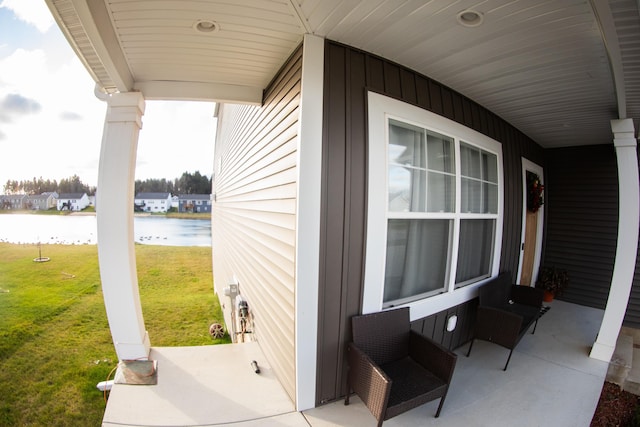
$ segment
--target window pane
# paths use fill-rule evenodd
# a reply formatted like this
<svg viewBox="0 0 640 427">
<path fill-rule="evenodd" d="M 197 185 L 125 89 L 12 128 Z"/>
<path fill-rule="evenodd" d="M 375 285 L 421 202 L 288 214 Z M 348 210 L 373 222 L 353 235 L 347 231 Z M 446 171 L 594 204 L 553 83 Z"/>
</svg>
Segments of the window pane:
<svg viewBox="0 0 640 427">
<path fill-rule="evenodd" d="M 417 169 L 399 166 L 389 166 L 389 211 L 394 212 L 425 212 L 425 199 L 424 195 L 425 179 L 425 171 Z"/>
<path fill-rule="evenodd" d="M 484 208 L 483 213 L 488 213 L 497 214 L 498 200 L 498 188 L 497 184 L 485 183 L 484 182 L 483 186 Z"/>
<path fill-rule="evenodd" d="M 389 219 L 388 224 L 386 262 L 384 292 L 384 303 L 407 298 L 411 298 L 422 294 L 439 290 L 444 288 L 445 284 L 450 242 L 450 233 L 451 221 L 443 219 L 435 220 L 417 220 Z"/>
<path fill-rule="evenodd" d="M 497 156 L 490 153 L 484 152 L 482 153 L 483 171 L 483 179 L 486 181 L 497 184 L 498 180 L 497 175 L 498 177 L 497 170 Z"/>
<path fill-rule="evenodd" d="M 491 268 L 494 236 L 495 234 L 495 220 L 473 219 L 471 220 L 461 220 L 460 225 L 460 231 L 458 261 L 455 284 L 466 282 L 474 279 L 478 279 L 490 275 Z"/>
<path fill-rule="evenodd" d="M 389 162 L 402 165 L 413 166 L 421 168 L 425 168 L 424 138 L 424 131 L 418 128 L 392 120 L 389 121 L 389 143 L 388 148 Z"/>
<path fill-rule="evenodd" d="M 453 176 L 435 172 L 428 172 L 427 210 L 429 212 L 454 212 L 455 194 L 455 177 Z"/>
<path fill-rule="evenodd" d="M 471 177 L 480 179 L 481 177 L 480 150 L 476 148 L 463 143 L 460 144 L 461 168 L 461 176 Z"/>
<path fill-rule="evenodd" d="M 428 169 L 442 172 L 453 173 L 455 169 L 455 161 L 453 139 L 433 132 L 427 131 L 427 142 L 428 164 Z"/>
<path fill-rule="evenodd" d="M 485 183 L 473 179 L 461 178 L 461 213 L 487 213 L 496 214 L 498 202 L 498 188 L 497 184 Z"/>
<path fill-rule="evenodd" d="M 461 213 L 497 213 L 498 208 L 497 163 L 497 156 L 464 143 L 460 143 L 461 161 Z"/>
<path fill-rule="evenodd" d="M 482 206 L 481 205 L 482 200 L 481 189 L 481 185 L 480 181 L 465 178 L 461 178 L 461 213 L 481 213 Z"/>
</svg>

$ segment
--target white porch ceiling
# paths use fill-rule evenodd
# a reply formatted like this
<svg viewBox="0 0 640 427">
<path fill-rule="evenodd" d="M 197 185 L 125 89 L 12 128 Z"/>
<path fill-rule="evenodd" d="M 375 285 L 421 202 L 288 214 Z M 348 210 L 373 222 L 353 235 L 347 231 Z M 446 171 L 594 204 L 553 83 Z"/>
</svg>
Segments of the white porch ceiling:
<svg viewBox="0 0 640 427">
<path fill-rule="evenodd" d="M 398 62 L 448 86 L 493 111 L 545 147 L 608 143 L 612 140 L 610 119 L 634 117 L 637 129 L 640 117 L 640 0 L 330 0 L 45 0 L 77 53 L 99 86 L 107 92 L 141 90 L 147 99 L 203 99 L 221 102 L 259 103 L 263 90 L 307 32 L 356 47 Z M 481 26 L 470 28 L 457 24 L 456 15 L 467 8 L 480 12 L 484 19 Z M 217 31 L 198 33 L 193 27 L 200 19 L 216 22 Z"/>
</svg>

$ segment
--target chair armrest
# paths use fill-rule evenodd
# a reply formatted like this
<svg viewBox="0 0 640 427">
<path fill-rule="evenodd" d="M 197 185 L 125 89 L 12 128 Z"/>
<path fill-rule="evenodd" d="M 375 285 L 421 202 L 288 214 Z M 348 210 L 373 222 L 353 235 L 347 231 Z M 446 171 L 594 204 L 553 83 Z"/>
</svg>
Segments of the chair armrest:
<svg viewBox="0 0 640 427">
<path fill-rule="evenodd" d="M 474 336 L 476 338 L 496 343 L 510 349 L 514 348 L 518 341 L 519 335 L 523 320 L 522 316 L 496 308 L 483 306 L 478 307 Z"/>
<path fill-rule="evenodd" d="M 450 383 L 454 370 L 457 359 L 457 355 L 431 339 L 412 330 L 410 334 L 409 347 L 409 354 L 411 358 L 432 373 L 448 384 Z"/>
<path fill-rule="evenodd" d="M 543 300 L 543 293 L 542 289 L 527 286 L 515 285 L 511 285 L 511 299 L 516 303 L 528 305 L 536 307 L 541 307 Z"/>
<path fill-rule="evenodd" d="M 350 343 L 347 348 L 347 355 L 349 367 L 348 376 L 348 382 L 351 389 L 359 396 L 375 417 L 379 420 L 384 418 L 391 389 L 392 382 L 389 377 L 385 374 L 375 362 L 353 343 Z"/>
</svg>

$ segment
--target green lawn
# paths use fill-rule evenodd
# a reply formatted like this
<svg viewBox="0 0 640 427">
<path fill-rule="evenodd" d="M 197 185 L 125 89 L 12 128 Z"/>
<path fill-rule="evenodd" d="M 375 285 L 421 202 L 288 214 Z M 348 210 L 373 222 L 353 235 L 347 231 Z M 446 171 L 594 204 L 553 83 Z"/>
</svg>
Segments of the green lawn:
<svg viewBox="0 0 640 427">
<path fill-rule="evenodd" d="M 96 384 L 104 380 L 118 362 L 111 338 L 103 302 L 95 245 L 72 246 L 56 245 L 42 245 L 42 256 L 51 258 L 50 262 L 34 263 L 39 251 L 35 245 L 16 245 L 0 243 L 0 426 L 26 425 L 41 426 L 100 426 L 105 404 L 102 393 L 96 389 Z M 145 322 L 152 344 L 158 346 L 202 345 L 217 343 L 208 336 L 208 326 L 214 322 L 223 322 L 220 307 L 212 288 L 211 249 L 199 247 L 173 247 L 136 245 L 139 284 Z M 230 342 L 227 338 L 218 342 Z"/>
</svg>

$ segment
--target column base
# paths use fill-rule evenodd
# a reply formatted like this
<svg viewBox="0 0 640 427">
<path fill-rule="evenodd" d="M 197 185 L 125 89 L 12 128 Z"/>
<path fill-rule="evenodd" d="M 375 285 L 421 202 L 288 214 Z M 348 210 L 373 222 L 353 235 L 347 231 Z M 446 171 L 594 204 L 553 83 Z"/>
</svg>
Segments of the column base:
<svg viewBox="0 0 640 427">
<path fill-rule="evenodd" d="M 150 341 L 147 330 L 145 332 L 142 343 L 130 343 L 116 342 L 115 345 L 117 355 L 119 360 L 144 360 L 149 358 L 150 348 Z"/>
<path fill-rule="evenodd" d="M 615 350 L 615 345 L 613 346 L 601 343 L 597 341 L 594 344 L 590 353 L 590 357 L 599 360 L 609 363 Z"/>
</svg>

